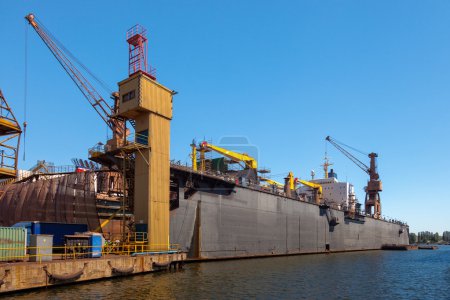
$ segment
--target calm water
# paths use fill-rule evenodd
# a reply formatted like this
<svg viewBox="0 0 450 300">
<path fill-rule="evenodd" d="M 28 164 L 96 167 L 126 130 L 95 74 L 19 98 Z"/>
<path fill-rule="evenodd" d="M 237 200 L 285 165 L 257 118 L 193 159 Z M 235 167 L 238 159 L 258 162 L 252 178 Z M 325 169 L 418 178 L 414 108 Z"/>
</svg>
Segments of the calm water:
<svg viewBox="0 0 450 300">
<path fill-rule="evenodd" d="M 164 273 L 141 275 L 137 276 L 30 292 L 11 297 L 17 299 L 162 299 L 174 298 L 183 299 L 215 299 L 246 298 L 269 299 L 368 299 L 450 299 L 450 246 L 441 246 L 439 250 L 395 251 L 377 251 L 323 255 L 313 255 L 241 260 L 188 264 L 183 271 L 172 273 Z"/>
</svg>

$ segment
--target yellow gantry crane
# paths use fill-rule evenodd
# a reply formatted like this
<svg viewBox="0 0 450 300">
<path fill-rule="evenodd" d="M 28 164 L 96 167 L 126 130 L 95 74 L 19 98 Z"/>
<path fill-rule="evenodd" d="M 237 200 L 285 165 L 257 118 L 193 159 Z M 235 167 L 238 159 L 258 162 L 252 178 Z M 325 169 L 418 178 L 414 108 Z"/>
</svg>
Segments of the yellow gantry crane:
<svg viewBox="0 0 450 300">
<path fill-rule="evenodd" d="M 205 171 L 205 152 L 210 151 L 214 151 L 228 158 L 234 162 L 238 163 L 242 162 L 246 165 L 244 167 L 247 169 L 252 169 L 256 171 L 257 169 L 257 163 L 256 159 L 244 153 L 240 153 L 236 152 L 220 147 L 213 145 L 205 141 L 203 141 L 198 149 L 197 148 L 194 142 L 191 144 L 192 154 L 191 152 L 192 164 L 192 169 L 197 172 L 197 151 L 201 152 L 200 153 L 200 171 Z"/>
</svg>

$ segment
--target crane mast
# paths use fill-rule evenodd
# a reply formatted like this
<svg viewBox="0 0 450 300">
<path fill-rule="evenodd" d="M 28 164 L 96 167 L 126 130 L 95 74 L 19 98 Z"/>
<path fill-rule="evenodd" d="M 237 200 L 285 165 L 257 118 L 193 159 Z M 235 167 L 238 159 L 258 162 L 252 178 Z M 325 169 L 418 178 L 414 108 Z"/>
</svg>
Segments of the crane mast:
<svg viewBox="0 0 450 300">
<path fill-rule="evenodd" d="M 341 146 L 337 141 L 333 139 L 328 135 L 325 140 L 329 142 L 360 168 L 369 175 L 369 180 L 365 189 L 366 193 L 365 202 L 365 209 L 366 213 L 372 214 L 372 206 L 373 208 L 373 214 L 374 218 L 381 218 L 381 202 L 379 192 L 383 191 L 382 190 L 382 183 L 379 179 L 379 175 L 377 171 L 377 167 L 376 160 L 378 156 L 377 153 L 372 152 L 367 155 L 370 159 L 370 166 L 368 166 L 361 161 Z"/>
<path fill-rule="evenodd" d="M 25 18 L 34 29 L 69 76 L 74 82 L 92 106 L 102 119 L 113 132 L 113 138 L 112 140 L 116 147 L 124 138 L 126 133 L 125 120 L 114 117 L 114 115 L 118 113 L 118 108 L 119 102 L 118 93 L 114 93 L 110 96 L 114 99 L 114 104 L 112 108 L 98 92 L 93 86 L 68 57 L 63 49 L 61 49 L 48 31 L 38 22 L 33 14 L 28 14 Z"/>
</svg>

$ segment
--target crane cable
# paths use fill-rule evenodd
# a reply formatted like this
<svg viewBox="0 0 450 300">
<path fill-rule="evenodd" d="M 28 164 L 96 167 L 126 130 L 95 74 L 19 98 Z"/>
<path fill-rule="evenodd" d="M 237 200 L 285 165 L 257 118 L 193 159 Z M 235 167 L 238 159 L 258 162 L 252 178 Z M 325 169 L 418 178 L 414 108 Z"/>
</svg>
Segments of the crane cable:
<svg viewBox="0 0 450 300">
<path fill-rule="evenodd" d="M 367 156 L 368 154 L 368 153 L 357 149 L 342 142 L 335 139 L 333 139 L 335 142 L 346 147 L 355 151 L 363 155 Z"/>
<path fill-rule="evenodd" d="M 40 26 L 53 41 L 62 51 L 64 53 L 68 56 L 80 67 L 88 74 L 90 75 L 92 79 L 98 83 L 103 89 L 104 91 L 110 95 L 112 94 L 113 90 L 106 82 L 102 80 L 97 76 L 73 54 L 51 33 L 39 19 L 35 16 L 35 20 L 37 21 Z"/>
<path fill-rule="evenodd" d="M 26 159 L 26 138 L 27 118 L 27 99 L 28 79 L 28 25 L 29 24 L 25 23 L 25 51 L 24 78 L 24 115 L 23 130 L 24 136 L 23 145 L 23 161 L 27 160 Z"/>
</svg>

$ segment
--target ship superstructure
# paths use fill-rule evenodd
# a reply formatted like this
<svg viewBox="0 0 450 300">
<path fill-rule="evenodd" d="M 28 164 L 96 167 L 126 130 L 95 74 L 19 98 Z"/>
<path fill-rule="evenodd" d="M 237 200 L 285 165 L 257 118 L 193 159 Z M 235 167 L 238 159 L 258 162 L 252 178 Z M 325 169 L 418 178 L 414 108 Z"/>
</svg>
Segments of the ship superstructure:
<svg viewBox="0 0 450 300">
<path fill-rule="evenodd" d="M 354 211 L 359 204 L 356 197 L 353 184 L 346 182 L 340 182 L 336 173 L 332 168 L 330 173 L 329 171 L 327 178 L 317 179 L 311 179 L 310 182 L 316 183 L 322 186 L 324 203 L 325 203 L 336 209 L 347 211 Z M 296 191 L 297 195 L 299 196 L 302 201 L 313 202 L 314 196 L 314 191 L 312 188 L 305 186 L 299 186 Z"/>
</svg>

